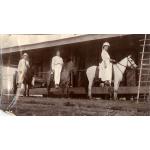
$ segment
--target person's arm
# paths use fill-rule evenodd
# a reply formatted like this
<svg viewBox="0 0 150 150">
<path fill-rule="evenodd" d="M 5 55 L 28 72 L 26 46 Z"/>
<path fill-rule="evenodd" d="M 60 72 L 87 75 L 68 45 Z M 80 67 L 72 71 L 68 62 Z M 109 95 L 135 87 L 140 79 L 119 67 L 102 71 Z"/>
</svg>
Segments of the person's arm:
<svg viewBox="0 0 150 150">
<path fill-rule="evenodd" d="M 29 60 L 25 60 L 27 61 L 25 62 L 27 67 L 30 68 L 30 64 Z"/>
<path fill-rule="evenodd" d="M 116 63 L 116 60 L 114 59 L 110 59 L 110 62 L 115 63 Z"/>
<path fill-rule="evenodd" d="M 64 63 L 62 58 L 61 57 L 62 61 L 62 67 Z"/>
</svg>

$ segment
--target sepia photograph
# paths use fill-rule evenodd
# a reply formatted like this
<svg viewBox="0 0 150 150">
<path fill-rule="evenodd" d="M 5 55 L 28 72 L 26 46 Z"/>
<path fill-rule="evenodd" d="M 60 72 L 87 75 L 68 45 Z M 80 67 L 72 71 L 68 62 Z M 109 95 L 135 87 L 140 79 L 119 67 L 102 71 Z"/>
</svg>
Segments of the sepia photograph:
<svg viewBox="0 0 150 150">
<path fill-rule="evenodd" d="M 150 10 L 148 1 L 141 0 L 137 1 L 125 0 L 127 1 L 113 0 L 77 0 L 73 1 L 69 0 L 12 0 L 0 0 L 0 101 L 0 149 L 5 150 L 79 150 L 135 150 L 150 150 L 149 138 L 150 134 L 150 29 L 150 22 L 149 18 Z"/>
<path fill-rule="evenodd" d="M 150 34 L 1 34 L 0 69 L 0 86 L 1 90 L 0 109 L 0 113 L 6 115 L 29 116 L 150 116 L 150 110 L 149 104 L 150 94 Z"/>
</svg>

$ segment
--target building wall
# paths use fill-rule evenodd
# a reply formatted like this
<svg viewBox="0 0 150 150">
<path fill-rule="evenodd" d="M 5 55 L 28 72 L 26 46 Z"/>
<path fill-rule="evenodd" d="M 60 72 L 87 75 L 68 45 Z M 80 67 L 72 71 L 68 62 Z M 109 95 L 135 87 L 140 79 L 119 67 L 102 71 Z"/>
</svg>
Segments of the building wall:
<svg viewBox="0 0 150 150">
<path fill-rule="evenodd" d="M 3 66 L 2 69 L 2 75 L 1 73 L 2 77 L 1 75 L 2 83 L 1 82 L 2 86 L 1 88 L 4 90 L 7 89 L 9 91 L 13 89 L 13 74 L 15 73 L 16 69 L 17 68 Z"/>
<path fill-rule="evenodd" d="M 98 65 L 98 64 L 101 60 L 100 61 L 100 56 L 103 42 L 107 41 L 110 42 L 111 46 L 110 53 L 111 57 L 119 61 L 129 54 L 133 54 L 133 57 L 136 63 L 137 63 L 140 58 L 137 57 L 139 52 L 139 45 L 138 41 L 139 37 L 138 36 L 136 40 L 131 36 L 126 38 L 121 38 L 119 37 L 100 40 L 97 40 L 85 42 L 66 45 L 58 46 L 60 47 L 55 47 L 39 49 L 35 51 L 34 50 L 28 51 L 28 53 L 32 61 L 32 66 L 33 64 L 36 68 L 36 75 L 38 76 L 46 79 L 47 75 L 47 73 L 49 70 L 52 57 L 54 56 L 57 49 L 61 49 L 61 54 L 64 60 L 70 57 L 73 57 L 74 62 L 78 70 L 78 74 L 75 77 L 75 82 L 77 86 L 83 86 L 85 81 L 85 76 L 84 76 L 86 68 L 92 65 Z M 123 82 L 120 84 L 123 86 L 136 86 L 137 82 L 137 72 L 132 70 L 129 70 L 125 73 Z M 20 53 L 18 52 L 16 53 L 5 54 L 3 57 L 4 59 L 4 64 L 7 68 L 7 66 L 11 66 L 12 64 L 17 65 L 19 61 L 20 57 Z M 3 71 L 6 72 L 8 71 Z"/>
</svg>

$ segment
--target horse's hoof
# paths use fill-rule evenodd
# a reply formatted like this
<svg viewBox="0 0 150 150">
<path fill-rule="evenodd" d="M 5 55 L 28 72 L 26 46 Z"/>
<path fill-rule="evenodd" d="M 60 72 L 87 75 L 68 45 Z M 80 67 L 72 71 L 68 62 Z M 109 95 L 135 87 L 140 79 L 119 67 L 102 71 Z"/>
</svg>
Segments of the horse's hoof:
<svg viewBox="0 0 150 150">
<path fill-rule="evenodd" d="M 93 97 L 88 97 L 89 100 L 93 100 Z"/>
</svg>

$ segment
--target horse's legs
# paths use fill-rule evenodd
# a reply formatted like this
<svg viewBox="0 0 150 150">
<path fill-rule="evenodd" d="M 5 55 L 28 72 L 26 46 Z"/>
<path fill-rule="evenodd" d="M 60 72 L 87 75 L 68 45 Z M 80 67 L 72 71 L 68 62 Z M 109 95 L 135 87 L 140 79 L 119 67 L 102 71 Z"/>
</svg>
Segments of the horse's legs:
<svg viewBox="0 0 150 150">
<path fill-rule="evenodd" d="M 59 86 L 62 87 L 62 95 L 60 96 L 65 97 L 65 91 L 66 87 L 62 84 Z"/>
<path fill-rule="evenodd" d="M 117 97 L 118 94 L 119 82 L 115 82 L 114 85 L 114 100 L 118 100 L 118 95 Z"/>
<path fill-rule="evenodd" d="M 91 99 L 92 99 L 92 88 L 93 80 L 95 79 L 91 79 L 90 81 L 89 79 L 88 90 L 88 98 Z"/>
<path fill-rule="evenodd" d="M 17 72 L 15 72 L 15 74 L 13 76 L 13 94 L 16 94 L 17 90 Z"/>
<path fill-rule="evenodd" d="M 51 86 L 47 85 L 47 94 L 49 97 L 50 93 L 50 87 Z"/>
<path fill-rule="evenodd" d="M 113 94 L 113 87 L 111 85 L 109 88 L 108 86 L 108 91 L 110 98 L 111 101 Z"/>
<path fill-rule="evenodd" d="M 29 96 L 29 91 L 30 87 L 28 83 L 26 86 L 26 96 L 30 97 Z"/>
<path fill-rule="evenodd" d="M 68 99 L 69 97 L 69 82 L 67 82 L 66 89 L 66 95 Z"/>
<path fill-rule="evenodd" d="M 91 99 L 92 99 L 92 87 L 95 75 L 95 70 L 92 71 L 94 72 L 88 71 L 86 73 L 88 81 L 88 98 Z"/>
<path fill-rule="evenodd" d="M 27 86 L 27 84 L 24 84 L 24 89 L 23 96 L 26 96 Z M 22 89 L 23 89 L 23 88 L 22 87 Z"/>
<path fill-rule="evenodd" d="M 50 84 L 51 80 L 50 82 L 51 78 L 51 76 L 50 73 L 47 81 L 47 93 L 49 97 L 50 93 L 50 87 L 51 89 Z"/>
</svg>

